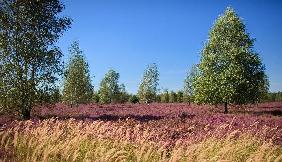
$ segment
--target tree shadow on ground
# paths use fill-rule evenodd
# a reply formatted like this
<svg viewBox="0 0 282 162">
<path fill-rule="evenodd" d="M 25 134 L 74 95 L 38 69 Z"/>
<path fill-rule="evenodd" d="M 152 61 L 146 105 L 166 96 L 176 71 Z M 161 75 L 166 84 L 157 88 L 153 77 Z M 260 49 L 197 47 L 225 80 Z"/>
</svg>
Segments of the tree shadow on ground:
<svg viewBox="0 0 282 162">
<path fill-rule="evenodd" d="M 147 115 L 127 115 L 121 116 L 117 115 L 103 114 L 104 115 L 95 116 L 95 117 L 83 115 L 75 116 L 55 116 L 51 115 L 45 116 L 34 116 L 34 118 L 39 119 L 47 119 L 51 118 L 64 119 L 69 119 L 71 118 L 79 120 L 94 120 L 111 121 L 116 121 L 120 120 L 133 119 L 141 122 L 145 122 L 157 120 L 161 120 L 161 119 L 165 118 L 165 116 L 161 116 Z"/>
<path fill-rule="evenodd" d="M 241 110 L 238 110 L 230 112 L 233 114 L 247 114 L 259 116 L 262 115 L 267 115 L 278 116 L 282 116 L 282 111 L 280 110 L 269 110 L 257 111 L 245 110 L 247 111 Z"/>
<path fill-rule="evenodd" d="M 272 110 L 270 111 L 263 111 L 253 112 L 253 114 L 258 115 L 262 115 L 267 114 L 275 116 L 282 116 L 282 111 L 280 110 Z"/>
</svg>

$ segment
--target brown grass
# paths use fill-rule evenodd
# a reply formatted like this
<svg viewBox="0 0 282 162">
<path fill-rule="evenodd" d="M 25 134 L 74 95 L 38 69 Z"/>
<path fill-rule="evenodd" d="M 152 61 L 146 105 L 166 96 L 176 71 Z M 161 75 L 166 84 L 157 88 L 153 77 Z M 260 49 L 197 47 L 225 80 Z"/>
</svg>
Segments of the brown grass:
<svg viewBox="0 0 282 162">
<path fill-rule="evenodd" d="M 16 121 L 13 126 L 0 132 L 0 141 L 2 153 L 1 158 L 2 161 L 78 161 L 166 161 L 258 161 L 274 161 L 278 162 L 282 161 L 282 150 L 281 145 L 274 145 L 271 140 L 263 140 L 247 132 L 240 132 L 240 130 L 235 130 L 220 139 L 212 135 L 194 143 L 185 139 L 177 139 L 174 143 L 153 139 L 156 132 L 147 128 L 137 124 L 130 127 L 128 124 L 112 124 L 111 122 L 98 120 L 96 121 L 82 121 L 73 119 L 63 120 L 52 119 L 37 121 Z M 221 127 L 226 127 L 226 125 L 221 125 Z"/>
</svg>

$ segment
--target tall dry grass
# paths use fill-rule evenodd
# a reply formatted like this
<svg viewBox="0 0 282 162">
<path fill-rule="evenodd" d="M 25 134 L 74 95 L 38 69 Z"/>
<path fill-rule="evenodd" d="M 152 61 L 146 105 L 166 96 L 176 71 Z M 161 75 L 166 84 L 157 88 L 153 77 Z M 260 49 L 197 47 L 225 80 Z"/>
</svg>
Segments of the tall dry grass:
<svg viewBox="0 0 282 162">
<path fill-rule="evenodd" d="M 173 144 L 151 139 L 156 132 L 141 128 L 137 125 L 133 125 L 133 130 L 121 125 L 118 126 L 112 125 L 108 122 L 101 121 L 87 122 L 77 121 L 73 119 L 65 120 L 48 119 L 48 120 L 39 121 L 35 123 L 31 121 L 16 122 L 15 126 L 0 132 L 0 141 L 2 156 L 1 161 L 21 161 L 25 162 L 42 161 L 97 161 L 101 162 L 106 161 L 136 161 L 140 162 L 155 161 L 220 161 L 271 161 L 278 162 L 282 161 L 282 149 L 280 145 L 275 145 L 270 141 L 263 141 L 253 135 L 246 133 L 241 133 L 234 131 L 221 139 L 216 138 L 212 136 L 201 141 L 193 143 L 180 139 Z M 110 132 L 108 127 L 112 127 Z"/>
</svg>

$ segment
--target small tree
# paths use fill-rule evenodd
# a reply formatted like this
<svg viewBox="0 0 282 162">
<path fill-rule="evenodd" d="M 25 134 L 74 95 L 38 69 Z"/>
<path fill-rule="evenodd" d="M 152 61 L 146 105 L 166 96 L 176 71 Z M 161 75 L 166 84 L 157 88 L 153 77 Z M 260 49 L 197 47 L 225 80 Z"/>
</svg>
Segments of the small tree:
<svg viewBox="0 0 282 162">
<path fill-rule="evenodd" d="M 169 94 L 169 101 L 170 103 L 174 103 L 177 102 L 177 94 L 173 91 L 172 90 Z"/>
<path fill-rule="evenodd" d="M 102 104 L 109 103 L 117 103 L 120 101 L 120 97 L 121 91 L 119 90 L 125 91 L 125 89 L 124 84 L 121 88 L 118 82 L 119 78 L 119 73 L 111 69 L 107 72 L 107 73 L 103 79 L 100 84 L 99 97 L 100 95 L 100 103 L 104 103 Z"/>
<path fill-rule="evenodd" d="M 159 78 L 159 73 L 157 67 L 158 66 L 154 63 L 150 65 L 149 65 L 145 71 L 144 74 L 143 79 L 139 87 L 138 93 L 139 101 L 139 102 L 144 103 L 149 103 L 154 102 L 156 101 L 157 89 Z"/>
<path fill-rule="evenodd" d="M 10 112 L 11 111 L 16 112 L 24 119 L 29 119 L 32 108 L 39 100 L 38 98 L 43 91 L 50 91 L 54 88 L 56 88 L 55 84 L 61 72 L 62 72 L 61 59 L 63 55 L 59 49 L 55 44 L 63 33 L 65 31 L 71 26 L 71 19 L 64 17 L 60 17 L 59 14 L 63 11 L 64 7 L 62 3 L 58 0 L 5 0 L 1 0 L 0 3 L 0 108 Z"/>
<path fill-rule="evenodd" d="M 224 103 L 225 107 L 225 113 L 228 113 L 227 104 L 242 104 L 259 101 L 262 95 L 268 91 L 268 83 L 266 75 L 264 71 L 265 69 L 257 53 L 254 52 L 253 47 L 254 40 L 250 38 L 249 34 L 246 33 L 245 26 L 232 8 L 227 8 L 223 16 L 220 16 L 216 21 L 209 34 L 209 38 L 202 52 L 201 60 L 199 65 L 200 75 L 196 77 L 196 78 L 193 84 L 196 103 L 202 103 L 217 104 Z"/>
<path fill-rule="evenodd" d="M 161 98 L 162 94 L 158 94 L 157 93 L 155 102 L 160 103 L 161 103 Z"/>
<path fill-rule="evenodd" d="M 199 71 L 197 66 L 195 65 L 194 64 L 189 72 L 188 72 L 186 77 L 184 81 L 184 92 L 183 90 L 184 101 L 189 103 L 189 104 L 193 101 L 194 91 L 193 83 L 198 75 L 199 75 Z"/>
<path fill-rule="evenodd" d="M 169 103 L 169 97 L 170 99 L 169 93 L 167 89 L 165 89 L 163 93 L 161 95 L 161 102 L 164 103 Z"/>
<path fill-rule="evenodd" d="M 100 97 L 99 98 L 99 93 L 95 91 L 94 90 L 92 98 L 92 102 L 97 103 L 99 103 Z"/>
<path fill-rule="evenodd" d="M 182 103 L 183 101 L 183 91 L 178 91 L 177 94 L 177 101 L 178 103 Z"/>
<path fill-rule="evenodd" d="M 90 75 L 89 71 L 89 67 L 85 57 L 83 55 L 81 50 L 79 49 L 79 45 L 78 41 L 74 41 L 69 50 L 71 57 L 65 71 L 64 85 L 63 94 L 63 101 L 68 104 L 72 105 L 74 104 L 87 103 L 91 102 L 92 97 L 93 93 L 93 87 L 91 83 Z"/>
<path fill-rule="evenodd" d="M 119 87 L 119 93 L 118 102 L 121 103 L 126 103 L 129 99 L 130 96 L 127 92 L 124 84 L 121 84 Z"/>
<path fill-rule="evenodd" d="M 134 104 L 139 102 L 139 100 L 137 96 L 135 95 L 130 95 L 129 100 L 130 103 L 134 103 Z"/>
<path fill-rule="evenodd" d="M 98 93 L 99 99 L 99 103 L 106 104 L 111 103 L 111 99 L 109 86 L 108 85 L 105 79 L 103 79 L 100 84 L 99 92 Z"/>
</svg>

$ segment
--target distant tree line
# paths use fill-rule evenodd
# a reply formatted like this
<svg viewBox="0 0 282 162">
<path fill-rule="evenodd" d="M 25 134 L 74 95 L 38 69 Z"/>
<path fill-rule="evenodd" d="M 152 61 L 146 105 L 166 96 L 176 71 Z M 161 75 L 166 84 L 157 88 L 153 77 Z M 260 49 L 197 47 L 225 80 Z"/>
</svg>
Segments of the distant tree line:
<svg viewBox="0 0 282 162">
<path fill-rule="evenodd" d="M 222 16 L 217 18 L 209 33 L 207 41 L 202 49 L 200 62 L 192 67 L 187 73 L 182 90 L 174 92 L 166 89 L 160 92 L 158 88 L 160 74 L 156 63 L 149 64 L 145 70 L 139 86 L 137 94 L 128 94 L 125 85 L 119 82 L 120 74 L 116 71 L 110 68 L 101 81 L 97 90 L 93 87 L 87 59 L 80 48 L 78 41 L 73 42 L 69 49 L 70 57 L 67 63 L 63 66 L 62 58 L 63 54 L 55 44 L 60 37 L 70 26 L 72 22 L 71 18 L 58 16 L 64 10 L 64 5 L 58 0 L 47 1 L 43 0 L 32 1 L 20 0 L 6 0 L 0 2 L 0 112 L 7 112 L 19 115 L 24 119 L 30 119 L 32 108 L 38 104 L 62 102 L 74 106 L 79 104 L 96 103 L 104 104 L 115 103 L 150 103 L 154 102 L 169 103 L 183 102 L 201 104 L 225 104 L 224 113 L 228 112 L 228 104 L 242 104 L 269 101 L 281 101 L 281 92 L 275 93 L 268 93 L 269 85 L 264 66 L 259 56 L 253 49 L 254 41 L 246 31 L 245 25 L 233 9 L 228 7 Z M 59 89 L 58 80 L 63 77 L 63 88 Z"/>
<path fill-rule="evenodd" d="M 267 93 L 267 95 L 260 101 L 263 102 L 273 102 L 282 101 L 282 92 L 271 92 Z"/>
</svg>

